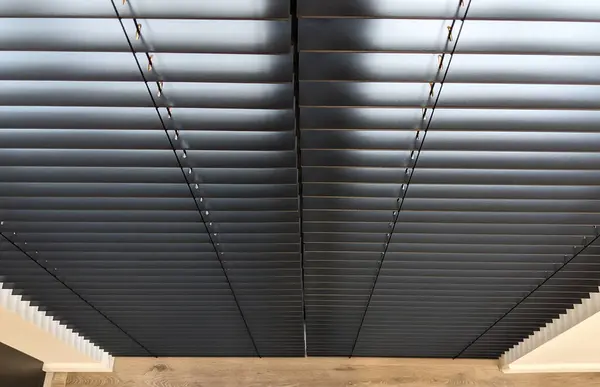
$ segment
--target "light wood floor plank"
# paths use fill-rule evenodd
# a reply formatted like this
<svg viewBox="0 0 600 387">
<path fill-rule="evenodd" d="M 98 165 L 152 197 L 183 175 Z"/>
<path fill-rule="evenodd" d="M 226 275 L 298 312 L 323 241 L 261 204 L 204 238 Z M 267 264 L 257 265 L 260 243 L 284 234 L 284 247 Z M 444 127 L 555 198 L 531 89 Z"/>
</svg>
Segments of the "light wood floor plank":
<svg viewBox="0 0 600 387">
<path fill-rule="evenodd" d="M 249 359 L 231 358 L 226 359 L 192 358 L 117 358 L 114 373 L 70 373 L 67 379 L 66 387 L 256 387 L 371 387 L 375 386 L 396 387 L 445 387 L 454 386 L 483 387 L 587 387 L 600 386 L 600 374 L 503 374 L 498 370 L 496 361 L 486 360 L 404 359 L 361 358 L 349 359 L 341 358 Z"/>
</svg>

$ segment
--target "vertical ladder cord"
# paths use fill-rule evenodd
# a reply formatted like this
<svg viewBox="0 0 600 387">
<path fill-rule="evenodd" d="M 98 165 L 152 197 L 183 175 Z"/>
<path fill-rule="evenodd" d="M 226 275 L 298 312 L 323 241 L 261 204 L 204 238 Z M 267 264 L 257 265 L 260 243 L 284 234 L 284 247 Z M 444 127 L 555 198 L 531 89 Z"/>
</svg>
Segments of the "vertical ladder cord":
<svg viewBox="0 0 600 387">
<path fill-rule="evenodd" d="M 180 160 L 175 146 L 169 135 L 168 129 L 160 112 L 159 107 L 149 86 L 148 81 L 145 75 L 132 43 L 128 35 L 122 19 L 114 0 L 110 0 L 112 4 L 115 14 L 118 19 L 138 69 L 159 119 L 172 151 L 188 188 L 188 190 L 195 204 L 196 209 L 205 228 L 221 268 L 233 297 L 238 310 L 243 321 L 243 323 L 252 343 L 254 349 L 258 357 L 261 358 L 261 356 L 242 309 L 224 265 L 220 257 L 221 253 L 219 252 L 215 242 L 207 225 L 201 209 L 197 201 L 186 173 L 185 169 Z M 134 17 L 133 19 L 137 30 L 138 22 Z M 146 53 L 147 57 L 150 54 Z"/>
<path fill-rule="evenodd" d="M 303 219 L 303 182 L 302 169 L 301 146 L 301 135 L 299 97 L 299 42 L 298 35 L 299 24 L 297 10 L 297 0 L 290 0 L 291 32 L 293 55 L 293 75 L 295 131 L 296 137 L 296 158 L 298 186 L 298 204 L 299 220 L 301 271 L 301 290 L 303 322 L 304 348 L 304 356 L 308 357 L 307 348 L 306 315 L 305 288 L 305 273 L 304 244 Z"/>
<path fill-rule="evenodd" d="M 440 84 L 440 88 L 435 99 L 427 124 L 423 131 L 423 135 L 417 151 L 412 153 L 415 157 L 412 166 L 412 173 L 410 173 L 406 183 L 402 184 L 403 188 L 398 199 L 399 203 L 391 229 L 380 260 L 377 269 L 375 278 L 373 282 L 364 312 L 363 312 L 359 327 L 349 356 L 351 358 L 354 354 L 358 341 L 380 274 L 389 246 L 392 238 L 410 186 L 416 168 L 436 109 L 457 47 L 460 39 L 466 17 L 467 17 L 471 4 L 471 0 L 469 0 L 462 18 L 459 30 L 455 37 L 455 41 L 452 49 L 450 53 L 450 57 Z M 447 42 L 452 40 L 453 29 L 457 20 L 456 16 L 448 29 L 449 32 Z M 458 16 L 460 10 L 464 5 L 464 0 L 459 0 L 459 2 L 456 15 Z M 427 115 L 427 108 L 424 108 L 422 120 L 425 120 Z M 440 67 L 443 63 L 444 52 L 440 62 Z M 442 69 L 438 66 L 438 72 Z M 417 136 L 420 134 L 418 130 Z"/>
</svg>

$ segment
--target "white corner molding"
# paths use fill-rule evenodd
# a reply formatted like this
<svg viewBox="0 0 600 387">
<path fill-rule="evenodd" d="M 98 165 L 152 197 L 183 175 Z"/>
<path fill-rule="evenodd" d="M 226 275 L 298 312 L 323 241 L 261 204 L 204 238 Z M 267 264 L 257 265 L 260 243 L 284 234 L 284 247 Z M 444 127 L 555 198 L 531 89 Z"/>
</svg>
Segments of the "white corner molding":
<svg viewBox="0 0 600 387">
<path fill-rule="evenodd" d="M 500 367 L 504 373 L 578 372 L 600 372 L 600 292 L 590 293 L 590 298 L 582 300 L 582 304 L 578 304 L 504 353 L 500 359 Z"/>
<path fill-rule="evenodd" d="M 0 282 L 0 342 L 43 362 L 43 370 L 47 372 L 112 372 L 114 360 L 111 355 L 40 310 L 18 295 L 14 295 L 10 289 L 4 289 Z"/>
</svg>

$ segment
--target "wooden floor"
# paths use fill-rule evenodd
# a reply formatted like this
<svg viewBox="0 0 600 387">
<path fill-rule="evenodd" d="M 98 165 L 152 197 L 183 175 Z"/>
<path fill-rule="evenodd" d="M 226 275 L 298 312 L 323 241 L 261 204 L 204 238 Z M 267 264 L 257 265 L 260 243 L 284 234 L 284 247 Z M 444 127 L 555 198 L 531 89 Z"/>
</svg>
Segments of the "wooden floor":
<svg viewBox="0 0 600 387">
<path fill-rule="evenodd" d="M 54 387 L 92 387 L 239 387 L 372 387 L 376 386 L 395 387 L 453 387 L 587 387 L 600 386 L 600 374 L 503 374 L 498 370 L 496 361 L 462 360 L 335 358 L 257 359 L 157 358 L 117 358 L 115 372 L 107 374 L 95 373 L 85 374 L 73 373 L 66 375 L 56 373 Z"/>
</svg>

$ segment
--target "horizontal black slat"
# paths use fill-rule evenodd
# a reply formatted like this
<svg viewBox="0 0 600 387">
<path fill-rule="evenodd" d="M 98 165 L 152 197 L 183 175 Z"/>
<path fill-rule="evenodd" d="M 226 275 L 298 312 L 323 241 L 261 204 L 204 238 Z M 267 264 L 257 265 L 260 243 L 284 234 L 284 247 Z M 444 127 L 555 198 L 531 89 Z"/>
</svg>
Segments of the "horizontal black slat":
<svg viewBox="0 0 600 387">
<path fill-rule="evenodd" d="M 121 130 L 117 131 L 85 130 L 9 129 L 0 129 L 0 140 L 5 148 L 31 149 L 47 149 L 51 148 L 66 149 L 171 149 L 165 138 L 165 131 L 153 130 Z M 293 149 L 294 143 L 294 135 L 290 132 L 267 132 L 199 131 L 187 130 L 181 135 L 185 137 L 185 146 L 197 150 L 278 150 Z"/>
<path fill-rule="evenodd" d="M 0 153 L 0 166 L 49 166 L 98 167 L 110 166 L 129 167 L 177 167 L 176 161 L 171 150 L 120 150 L 116 149 L 96 150 L 64 149 L 59 153 L 54 150 L 41 149 L 29 150 L 4 149 Z M 295 166 L 294 152 L 281 150 L 273 151 L 240 151 L 236 152 L 216 151 L 188 151 L 188 162 L 192 167 L 199 166 L 207 168 L 260 168 L 291 167 Z M 195 182 L 193 175 L 189 182 Z"/>
<path fill-rule="evenodd" d="M 141 82 L 82 82 L 46 81 L 11 81 L 5 82 L 3 90 L 0 94 L 0 105 L 11 106 L 111 106 L 152 107 L 153 103 L 148 97 L 148 92 Z M 285 109 L 290 107 L 292 102 L 291 93 L 291 85 L 281 84 L 236 84 L 214 83 L 168 83 L 163 86 L 164 95 L 168 95 L 169 105 L 163 100 L 159 99 L 157 103 L 162 106 L 168 106 L 191 108 L 254 108 Z M 150 85 L 151 89 L 156 89 L 157 85 Z"/>
<path fill-rule="evenodd" d="M 438 59 L 430 54 L 361 53 L 336 53 L 302 52 L 300 63 L 300 76 L 303 81 L 355 81 L 400 82 L 439 82 L 444 78 L 444 83 L 504 83 L 527 84 L 600 84 L 600 76 L 592 70 L 600 65 L 598 57 L 527 55 L 492 55 L 460 54 L 454 55 L 447 73 L 438 71 Z"/>
<path fill-rule="evenodd" d="M 483 130 L 475 131 L 438 132 L 434 131 L 428 133 L 425 150 L 488 151 L 497 151 L 528 152 L 532 151 L 549 152 L 592 152 L 600 146 L 599 141 L 600 136 L 594 133 L 557 133 L 513 132 L 487 132 Z M 305 149 L 396 149 L 401 150 L 414 149 L 414 135 L 413 131 L 343 130 L 307 130 L 303 131 L 302 144 Z"/>
<path fill-rule="evenodd" d="M 466 84 L 449 83 L 444 86 L 443 93 L 437 102 L 439 108 L 501 108 L 524 109 L 596 109 L 599 105 L 597 101 L 600 90 L 599 86 L 575 85 L 533 85 L 499 84 Z M 300 103 L 304 106 L 364 106 L 387 107 L 410 107 L 433 106 L 436 99 L 429 97 L 430 87 L 425 83 L 342 82 L 328 83 L 307 81 L 303 83 L 300 95 Z"/>
<path fill-rule="evenodd" d="M 128 3 L 123 4 L 119 1 L 115 0 L 119 13 L 125 18 L 135 16 L 140 18 L 175 19 L 252 19 L 275 18 L 287 18 L 289 14 L 288 3 L 277 0 L 225 0 L 217 3 L 205 2 L 190 3 L 185 0 L 171 0 L 167 8 L 164 4 L 153 2 Z M 34 0 L 10 0 L 4 2 L 0 7 L 0 15 L 7 17 L 79 17 L 114 18 L 115 13 L 110 1 L 96 0 L 87 1 L 82 3 L 76 0 L 50 0 L 40 3 Z"/>
<path fill-rule="evenodd" d="M 481 130 L 555 132 L 564 131 L 567 124 L 572 132 L 580 131 L 591 132 L 598 132 L 598 124 L 600 124 L 600 113 L 596 111 L 582 110 L 542 110 L 520 109 L 516 110 L 506 109 L 445 109 L 436 107 L 435 113 L 432 120 L 431 128 L 437 131 L 446 130 Z M 413 108 L 366 108 L 362 107 L 346 108 L 332 108 L 305 107 L 301 109 L 303 119 L 301 123 L 303 128 L 312 129 L 399 129 L 410 130 L 421 121 L 422 110 Z"/>
<path fill-rule="evenodd" d="M 37 52 L 16 51 L 5 52 L 0 60 L 0 79 L 10 80 L 71 81 L 109 81 L 138 82 L 142 80 L 138 69 L 129 52 Z M 292 62 L 290 54 L 270 55 L 209 54 L 190 54 L 160 53 L 160 59 L 152 60 L 156 70 L 145 75 L 148 81 L 181 82 L 268 83 L 283 82 L 290 82 Z M 148 62 L 145 54 L 138 53 L 137 58 L 140 63 Z"/>
<path fill-rule="evenodd" d="M 290 27 L 288 21 L 224 20 L 208 20 L 138 19 L 145 41 L 152 42 L 153 52 L 193 53 L 289 53 Z M 114 18 L 106 19 L 91 19 L 31 18 L 25 19 L 5 18 L 0 25 L 0 51 L 42 51 L 129 52 L 130 50 L 118 20 Z M 125 23 L 131 41 L 136 52 L 145 52 L 144 41 L 135 39 L 136 27 L 132 20 Z"/>
<path fill-rule="evenodd" d="M 465 9 L 445 0 L 431 0 L 426 3 L 403 1 L 392 2 L 387 0 L 332 0 L 326 3 L 316 0 L 306 0 L 299 3 L 299 12 L 302 17 L 359 17 L 445 19 L 456 17 L 464 17 Z M 525 2 L 517 0 L 500 1 L 494 0 L 479 0 L 471 5 L 468 15 L 469 20 L 487 19 L 532 20 L 563 20 L 600 21 L 596 14 L 600 10 L 597 3 L 589 0 L 579 0 L 568 3 L 548 3 L 543 0 L 537 0 Z"/>
<path fill-rule="evenodd" d="M 112 107 L 82 106 L 0 106 L 0 128 L 37 128 L 60 129 L 163 129 L 160 121 L 154 108 L 110 106 Z M 183 129 L 187 128 L 219 130 L 291 130 L 293 126 L 293 110 L 241 109 L 217 109 L 179 108 L 172 111 L 176 114 L 177 122 Z M 168 117 L 166 111 L 160 111 L 164 122 Z"/>
<path fill-rule="evenodd" d="M 432 211 L 408 211 L 404 211 L 399 222 L 455 223 L 489 223 L 528 224 L 550 224 L 555 223 L 579 225 L 596 224 L 600 218 L 600 213 L 551 213 L 517 212 L 474 212 Z M 364 222 L 385 223 L 393 220 L 392 215 L 389 211 L 313 211 L 307 210 L 304 214 L 305 222 Z"/>
<path fill-rule="evenodd" d="M 103 187 L 108 190 L 112 188 L 131 189 L 139 188 L 134 196 L 139 197 L 144 191 L 150 193 L 154 189 L 162 189 L 175 192 L 182 188 L 180 184 L 175 184 L 181 182 L 181 171 L 177 168 L 163 168 L 157 167 L 149 168 L 105 167 L 101 168 L 89 167 L 40 167 L 36 166 L 18 167 L 6 166 L 0 168 L 0 175 L 3 181 L 13 183 L 19 182 L 28 183 L 33 187 L 37 184 L 50 183 L 47 187 L 53 187 L 52 183 L 63 183 L 63 186 L 69 187 L 64 183 L 72 183 L 71 187 L 75 188 L 75 182 L 79 186 L 84 186 L 91 183 L 104 183 L 88 186 L 98 188 Z M 195 172 L 202 177 L 202 187 L 203 193 L 213 185 L 218 189 L 217 185 L 227 185 L 230 191 L 237 187 L 245 191 L 247 197 L 249 191 L 253 189 L 252 185 L 267 184 L 284 186 L 294 184 L 295 174 L 295 168 L 246 168 L 242 169 L 228 168 L 195 168 Z M 154 183 L 144 185 L 139 183 Z M 170 195 L 162 194 L 166 197 Z"/>
<path fill-rule="evenodd" d="M 357 19 L 302 19 L 300 23 L 300 49 L 308 51 L 370 51 L 424 53 L 436 53 L 453 50 L 453 43 L 446 47 L 447 27 L 452 22 L 447 20 L 397 20 Z M 468 20 L 465 24 L 456 53 L 460 54 L 469 53 L 526 54 L 597 55 L 600 51 L 600 44 L 593 38 L 598 32 L 599 27 L 594 23 L 529 22 L 515 21 L 480 21 Z M 456 31 L 460 30 L 461 21 L 455 24 Z"/>
</svg>

